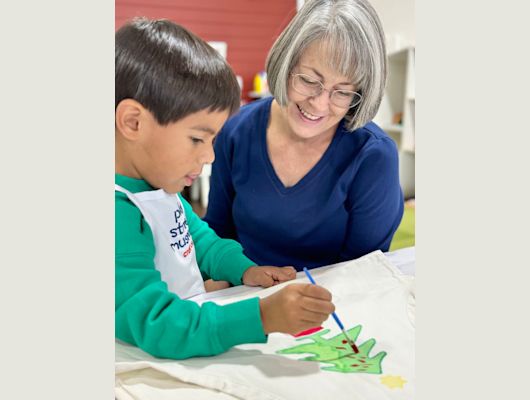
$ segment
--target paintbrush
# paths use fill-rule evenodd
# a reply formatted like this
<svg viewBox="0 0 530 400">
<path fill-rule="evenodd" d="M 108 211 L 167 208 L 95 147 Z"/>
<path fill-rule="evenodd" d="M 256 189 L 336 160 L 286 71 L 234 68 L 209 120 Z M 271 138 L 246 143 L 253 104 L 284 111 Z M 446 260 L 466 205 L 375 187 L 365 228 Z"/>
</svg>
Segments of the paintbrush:
<svg viewBox="0 0 530 400">
<path fill-rule="evenodd" d="M 333 318 L 339 327 L 347 341 L 351 347 L 355 354 L 359 353 L 359 350 L 353 341 L 349 337 L 346 332 L 342 323 L 335 312 L 333 312 L 332 315 Z M 309 271 L 305 266 L 303 270 L 310 281 L 311 283 L 316 285 L 316 283 L 312 277 Z"/>
</svg>

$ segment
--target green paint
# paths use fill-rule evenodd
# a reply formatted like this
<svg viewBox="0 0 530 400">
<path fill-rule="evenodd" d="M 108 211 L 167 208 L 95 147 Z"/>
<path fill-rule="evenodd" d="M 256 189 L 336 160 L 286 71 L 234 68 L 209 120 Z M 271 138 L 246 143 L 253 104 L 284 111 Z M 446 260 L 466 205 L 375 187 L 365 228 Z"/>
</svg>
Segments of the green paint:
<svg viewBox="0 0 530 400">
<path fill-rule="evenodd" d="M 381 364 L 383 359 L 387 354 L 386 352 L 380 352 L 372 358 L 369 357 L 369 353 L 376 343 L 375 339 L 371 339 L 358 346 L 360 352 L 356 355 L 348 344 L 343 343 L 344 337 L 341 333 L 329 339 L 321 337 L 330 331 L 328 328 L 312 335 L 297 339 L 297 341 L 304 340 L 312 340 L 312 342 L 303 344 L 277 351 L 276 354 L 296 354 L 311 353 L 315 355 L 301 359 L 305 361 L 316 361 L 332 365 L 322 368 L 323 370 L 347 373 L 361 373 L 382 374 Z M 347 331 L 348 336 L 355 342 L 361 330 L 361 324 Z"/>
</svg>

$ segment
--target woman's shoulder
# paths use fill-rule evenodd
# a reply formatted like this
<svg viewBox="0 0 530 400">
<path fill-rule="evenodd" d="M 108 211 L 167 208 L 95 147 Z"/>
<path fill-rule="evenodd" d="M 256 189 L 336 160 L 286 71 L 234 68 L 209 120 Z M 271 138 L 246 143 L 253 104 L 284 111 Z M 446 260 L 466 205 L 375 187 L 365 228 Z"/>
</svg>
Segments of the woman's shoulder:
<svg viewBox="0 0 530 400">
<path fill-rule="evenodd" d="M 229 118 L 223 127 L 223 131 L 228 131 L 233 132 L 242 129 L 246 129 L 249 127 L 256 127 L 267 122 L 269 117 L 272 100 L 272 96 L 266 98 L 260 99 L 247 104 L 243 105 L 238 112 Z"/>
<path fill-rule="evenodd" d="M 268 113 L 270 110 L 271 104 L 274 98 L 270 96 L 269 97 L 265 97 L 251 102 L 244 105 L 240 108 L 240 114 L 259 113 L 263 112 Z"/>
<path fill-rule="evenodd" d="M 361 153 L 366 152 L 381 152 L 391 154 L 397 154 L 397 146 L 394 140 L 382 129 L 375 123 L 372 120 L 362 127 L 350 132 L 344 129 L 343 128 L 344 135 L 343 139 L 350 144 L 351 148 Z"/>
</svg>

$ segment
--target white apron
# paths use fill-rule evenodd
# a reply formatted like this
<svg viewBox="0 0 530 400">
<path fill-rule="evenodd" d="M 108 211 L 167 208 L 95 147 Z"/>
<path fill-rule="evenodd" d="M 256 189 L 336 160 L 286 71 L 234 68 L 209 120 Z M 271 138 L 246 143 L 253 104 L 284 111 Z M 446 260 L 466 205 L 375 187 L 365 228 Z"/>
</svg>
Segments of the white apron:
<svg viewBox="0 0 530 400">
<path fill-rule="evenodd" d="M 137 206 L 151 229 L 153 235 L 155 247 L 155 267 L 160 272 L 162 280 L 166 282 L 169 290 L 184 299 L 200 294 L 205 293 L 204 283 L 197 263 L 194 243 L 190 235 L 183 205 L 178 196 L 169 194 L 162 189 L 136 193 L 132 193 L 120 186 L 115 184 L 115 190 L 126 194 L 133 204 Z"/>
</svg>

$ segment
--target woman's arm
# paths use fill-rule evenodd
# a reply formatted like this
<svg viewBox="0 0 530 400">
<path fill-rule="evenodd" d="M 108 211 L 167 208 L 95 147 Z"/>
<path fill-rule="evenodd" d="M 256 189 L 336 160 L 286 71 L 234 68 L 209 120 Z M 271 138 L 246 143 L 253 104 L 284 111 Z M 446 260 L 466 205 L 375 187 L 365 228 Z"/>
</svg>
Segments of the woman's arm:
<svg viewBox="0 0 530 400">
<path fill-rule="evenodd" d="M 341 253 L 340 260 L 351 260 L 378 249 L 382 251 L 388 251 L 391 241 L 403 215 L 404 204 L 403 197 L 399 181 L 399 168 L 397 148 L 391 138 L 384 138 L 376 141 L 365 150 L 359 167 L 354 177 L 350 187 L 347 204 L 348 214 L 348 226 Z"/>
</svg>

